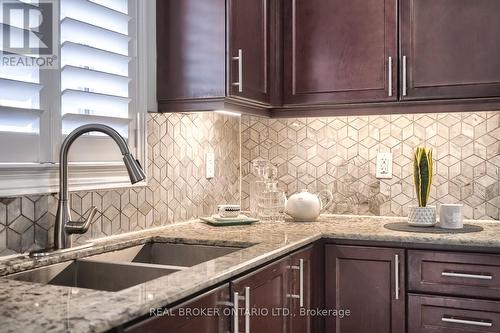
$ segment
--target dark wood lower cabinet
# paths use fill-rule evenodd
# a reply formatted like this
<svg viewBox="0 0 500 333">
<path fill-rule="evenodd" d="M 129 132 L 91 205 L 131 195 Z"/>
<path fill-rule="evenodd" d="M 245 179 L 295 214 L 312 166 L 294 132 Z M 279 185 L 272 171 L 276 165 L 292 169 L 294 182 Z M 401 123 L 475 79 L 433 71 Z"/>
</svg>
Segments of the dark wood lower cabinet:
<svg viewBox="0 0 500 333">
<path fill-rule="evenodd" d="M 324 273 L 323 266 L 324 258 L 323 243 L 318 243 L 298 252 L 290 257 L 289 262 L 289 307 L 290 311 L 289 320 L 289 332 L 294 333 L 308 333 L 323 332 L 323 319 L 319 316 L 311 315 L 311 310 L 319 309 L 323 307 L 323 299 L 324 291 L 323 287 L 324 277 Z"/>
<path fill-rule="evenodd" d="M 326 317 L 326 333 L 405 333 L 405 277 L 404 273 L 405 261 L 405 254 L 403 249 L 325 245 L 325 284 L 326 310 L 342 310 L 350 312 L 349 316 L 345 315 L 343 318 L 332 315 Z"/>
<path fill-rule="evenodd" d="M 431 250 L 406 249 L 376 247 L 326 244 L 322 241 L 318 241 L 223 285 L 172 308 L 162 316 L 157 315 L 137 323 L 117 328 L 115 332 L 139 333 L 357 333 L 500 333 L 500 299 L 498 295 L 498 269 L 500 262 L 500 255 Z M 324 311 L 319 316 L 317 310 Z"/>
<path fill-rule="evenodd" d="M 239 298 L 238 307 L 239 311 L 238 330 L 234 330 L 233 322 L 233 332 L 282 333 L 305 333 L 322 332 L 322 321 L 315 316 L 311 316 L 308 310 L 322 307 L 323 284 L 322 260 L 323 247 L 322 243 L 317 243 L 280 260 L 257 271 L 232 282 L 231 287 L 233 295 L 233 302 L 236 298 L 235 292 Z M 245 311 L 249 311 L 249 318 L 245 318 Z"/>
<path fill-rule="evenodd" d="M 227 333 L 231 332 L 260 333 L 306 333 L 323 332 L 323 325 L 321 320 L 314 316 L 307 315 L 307 310 L 313 308 L 321 308 L 323 303 L 323 243 L 320 242 L 307 247 L 237 279 L 212 291 L 206 293 L 165 312 L 166 315 L 153 317 L 127 327 L 121 331 L 128 333 L 193 333 Z M 207 314 L 206 310 L 213 312 Z"/>
<path fill-rule="evenodd" d="M 167 312 L 157 311 L 156 316 L 128 327 L 122 331 L 126 333 L 192 333 L 196 332 L 205 333 L 227 333 L 230 329 L 230 317 L 225 314 L 230 300 L 229 287 L 229 283 L 197 297 L 171 309 Z"/>
<path fill-rule="evenodd" d="M 408 263 L 409 267 L 408 276 L 408 290 L 412 292 L 430 294 L 443 294 L 467 297 L 495 299 L 500 299 L 500 255 L 486 254 L 459 253 L 436 251 L 426 251 L 410 250 L 408 253 Z"/>
<path fill-rule="evenodd" d="M 410 294 L 408 298 L 408 333 L 478 333 L 482 332 L 487 333 L 500 332 L 500 302 L 472 299 L 437 296 L 425 295 L 416 295 Z"/>
<path fill-rule="evenodd" d="M 285 258 L 246 276 L 231 282 L 231 289 L 233 297 L 233 302 L 238 303 L 237 312 L 239 317 L 233 320 L 233 332 L 245 332 L 272 333 L 287 332 L 287 317 L 283 310 L 287 308 L 287 272 L 288 258 Z"/>
</svg>

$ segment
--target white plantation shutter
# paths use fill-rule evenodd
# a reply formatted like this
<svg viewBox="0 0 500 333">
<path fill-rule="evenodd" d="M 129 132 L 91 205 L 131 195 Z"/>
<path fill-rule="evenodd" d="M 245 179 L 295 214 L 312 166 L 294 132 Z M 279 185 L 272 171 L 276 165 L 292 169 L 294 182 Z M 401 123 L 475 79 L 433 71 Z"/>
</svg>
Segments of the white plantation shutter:
<svg viewBox="0 0 500 333">
<path fill-rule="evenodd" d="M 66 135 L 78 126 L 89 123 L 101 123 L 111 126 L 123 136 L 130 139 L 132 119 L 130 91 L 132 54 L 130 49 L 131 39 L 129 32 L 129 25 L 131 18 L 128 14 L 128 0 L 95 1 L 85 0 L 61 0 L 61 100 L 62 134 Z M 70 158 L 73 161 L 120 161 L 121 157 L 118 150 L 110 139 L 98 133 L 93 133 L 75 142 Z M 129 146 L 134 143 L 129 139 Z"/>
<path fill-rule="evenodd" d="M 37 67 L 7 66 L 0 66 L 0 163 L 40 162 L 40 133 L 41 119 L 43 112 L 40 101 L 42 88 L 39 71 Z M 4 29 L 9 28 L 11 46 L 23 47 L 23 15 L 16 15 L 16 10 L 11 13 L 9 25 L 4 20 L 2 4 L 6 1 L 0 0 L 0 52 L 4 53 L 4 43 L 3 39 Z M 31 4 L 24 4 L 28 6 L 36 6 Z"/>
<path fill-rule="evenodd" d="M 56 46 L 54 53 L 58 60 L 52 68 L 22 67 L 0 67 L 0 196 L 5 196 L 48 192 L 57 190 L 58 176 L 59 147 L 65 136 L 78 126 L 90 123 L 99 123 L 111 126 L 125 137 L 132 152 L 141 162 L 145 163 L 145 133 L 144 114 L 147 109 L 156 110 L 155 81 L 155 0 L 53 0 L 52 22 L 56 22 L 53 41 Z M 115 143 L 108 137 L 99 133 L 91 133 L 76 140 L 70 151 L 69 162 L 75 164 L 70 169 L 70 189 L 75 190 L 84 190 L 112 188 L 130 185 L 120 152 Z M 32 34 L 44 36 L 45 32 L 24 30 L 26 14 L 21 11 L 10 16 L 9 26 L 11 46 L 26 47 L 24 37 L 29 36 L 29 47 L 42 47 L 37 38 L 32 38 Z M 48 6 L 40 0 L 0 0 L 0 52 L 3 51 L 3 32 L 7 24 L 3 22 L 2 3 L 7 2 L 46 12 Z M 7 52 L 10 57 L 25 58 Z M 27 56 L 35 58 L 39 55 L 33 54 Z"/>
</svg>

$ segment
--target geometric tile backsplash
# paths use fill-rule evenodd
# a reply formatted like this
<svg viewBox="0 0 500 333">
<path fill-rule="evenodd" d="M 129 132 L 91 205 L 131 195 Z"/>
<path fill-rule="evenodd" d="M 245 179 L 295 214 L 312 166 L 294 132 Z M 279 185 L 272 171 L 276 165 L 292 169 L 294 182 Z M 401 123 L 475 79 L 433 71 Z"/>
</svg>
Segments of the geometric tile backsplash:
<svg viewBox="0 0 500 333">
<path fill-rule="evenodd" d="M 211 112 L 188 114 L 148 114 L 148 136 L 147 187 L 70 193 L 73 218 L 78 220 L 93 204 L 100 211 L 88 232 L 75 238 L 75 242 L 143 229 L 211 214 L 219 203 L 240 203 L 240 197 L 244 209 L 249 207 L 249 184 L 251 180 L 251 161 L 258 157 L 270 159 L 278 167 L 280 187 L 289 195 L 303 188 L 313 191 L 329 189 L 334 193 L 335 203 L 328 211 L 333 213 L 406 216 L 408 206 L 414 202 L 412 171 L 412 155 L 414 147 L 424 144 L 434 148 L 435 172 L 430 204 L 463 202 L 465 217 L 477 219 L 500 219 L 500 112 L 489 112 L 312 118 L 270 119 L 244 115 L 239 118 Z M 0 198 L 0 256 L 50 246 L 53 242 L 53 227 L 57 202 L 56 194 L 4 198 Z M 377 152 L 393 152 L 393 179 L 375 179 L 375 159 Z M 214 151 L 216 159 L 216 176 L 208 181 L 204 173 L 205 152 Z M 241 196 L 240 191 L 240 166 L 241 170 Z"/>
<path fill-rule="evenodd" d="M 279 184 L 289 195 L 301 189 L 313 191 L 328 189 L 333 192 L 335 200 L 329 211 L 335 213 L 407 216 L 408 205 L 415 204 L 412 171 L 412 151 L 419 144 L 434 148 L 435 172 L 430 204 L 451 203 L 463 203 L 465 217 L 477 219 L 499 219 L 500 203 L 500 112 L 475 112 L 469 113 L 425 114 L 282 119 L 270 119 L 248 116 L 242 117 L 242 206 L 249 207 L 249 185 L 252 178 L 251 161 L 258 157 L 267 158 L 278 167 Z M 393 152 L 393 179 L 375 179 L 375 162 L 377 152 Z"/>
<path fill-rule="evenodd" d="M 73 219 L 78 219 L 93 205 L 97 207 L 99 213 L 87 233 L 73 238 L 76 244 L 90 238 L 96 238 L 187 220 L 214 212 L 217 203 L 240 203 L 239 192 L 240 119 L 216 113 L 209 112 L 190 114 L 148 114 L 148 149 L 148 187 L 86 192 L 75 192 L 70 194 Z M 57 205 L 57 197 L 53 195 L 8 198 L 0 198 L 0 256 L 40 248 L 44 248 L 53 244 L 53 228 Z M 204 154 L 211 151 L 215 153 L 216 161 L 216 173 L 214 178 L 206 180 L 204 170 Z"/>
</svg>

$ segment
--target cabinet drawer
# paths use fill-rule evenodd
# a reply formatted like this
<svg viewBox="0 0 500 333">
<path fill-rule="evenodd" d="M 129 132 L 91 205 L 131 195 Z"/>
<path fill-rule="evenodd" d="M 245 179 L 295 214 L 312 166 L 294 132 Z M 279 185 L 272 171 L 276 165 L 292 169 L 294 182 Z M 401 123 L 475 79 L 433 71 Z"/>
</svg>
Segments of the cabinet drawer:
<svg viewBox="0 0 500 333">
<path fill-rule="evenodd" d="M 500 302 L 435 296 L 423 296 L 410 294 L 408 298 L 408 333 L 459 333 L 500 332 Z"/>
<path fill-rule="evenodd" d="M 455 296 L 468 296 L 500 299 L 500 255 L 450 253 L 446 252 L 417 251 L 408 251 L 408 286 L 410 291 L 416 291 L 430 293 L 449 294 Z"/>
<path fill-rule="evenodd" d="M 225 308 L 230 300 L 229 289 L 229 284 L 225 284 L 215 289 L 187 301 L 170 309 L 166 313 L 161 309 L 157 309 L 154 316 L 126 327 L 117 332 L 130 333 L 183 333 L 200 332 L 211 333 L 228 332 L 230 328 L 230 317 L 226 315 Z"/>
</svg>

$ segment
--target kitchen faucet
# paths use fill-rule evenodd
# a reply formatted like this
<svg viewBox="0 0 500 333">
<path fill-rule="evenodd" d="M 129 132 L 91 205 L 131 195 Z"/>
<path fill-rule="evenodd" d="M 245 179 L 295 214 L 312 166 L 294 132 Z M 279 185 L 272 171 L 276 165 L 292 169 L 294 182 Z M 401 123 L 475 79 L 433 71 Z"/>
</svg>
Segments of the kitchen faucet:
<svg viewBox="0 0 500 333">
<path fill-rule="evenodd" d="M 86 232 L 94 218 L 97 211 L 96 207 L 91 207 L 87 216 L 83 221 L 71 221 L 70 207 L 68 199 L 68 151 L 74 141 L 83 134 L 91 132 L 100 132 L 108 135 L 116 142 L 123 156 L 123 160 L 132 184 L 136 183 L 145 179 L 145 174 L 140 164 L 133 156 L 130 152 L 126 142 L 122 136 L 116 131 L 108 126 L 100 124 L 89 124 L 78 127 L 74 130 L 66 137 L 61 146 L 60 151 L 59 177 L 60 187 L 57 213 L 55 223 L 54 250 L 60 250 L 72 247 L 70 234 L 82 234 Z"/>
</svg>

